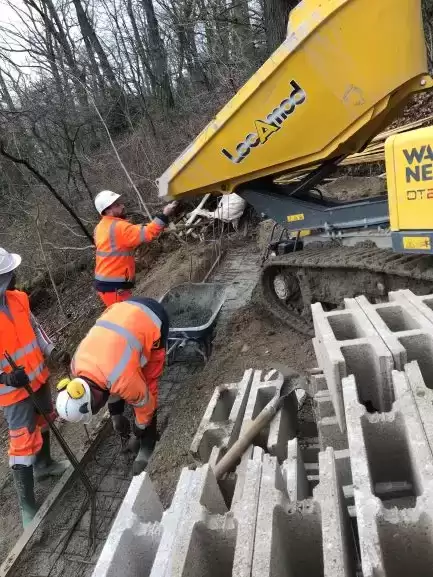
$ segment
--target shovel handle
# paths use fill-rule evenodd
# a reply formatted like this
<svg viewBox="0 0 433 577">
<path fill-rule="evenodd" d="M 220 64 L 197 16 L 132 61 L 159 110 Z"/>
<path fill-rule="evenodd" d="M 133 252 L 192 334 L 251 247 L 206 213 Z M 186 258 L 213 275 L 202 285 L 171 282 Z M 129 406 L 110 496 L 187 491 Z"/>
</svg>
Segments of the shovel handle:
<svg viewBox="0 0 433 577">
<path fill-rule="evenodd" d="M 249 425 L 244 432 L 239 438 L 215 466 L 214 471 L 217 480 L 230 470 L 241 457 L 251 444 L 254 439 L 273 419 L 281 406 L 281 398 L 276 398 L 269 402 L 263 410 L 259 414 Z"/>
</svg>

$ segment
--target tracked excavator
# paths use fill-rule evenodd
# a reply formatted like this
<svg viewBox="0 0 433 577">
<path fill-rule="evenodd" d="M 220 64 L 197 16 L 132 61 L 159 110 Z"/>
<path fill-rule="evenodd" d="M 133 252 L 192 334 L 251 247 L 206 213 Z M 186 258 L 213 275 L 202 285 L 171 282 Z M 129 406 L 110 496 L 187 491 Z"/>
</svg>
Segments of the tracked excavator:
<svg viewBox="0 0 433 577">
<path fill-rule="evenodd" d="M 259 212 L 282 226 L 295 238 L 264 263 L 262 268 L 260 290 L 268 310 L 300 332 L 311 334 L 310 304 L 318 300 L 333 309 L 341 305 L 343 298 L 364 294 L 373 302 L 381 301 L 390 289 L 409 288 L 419 295 L 433 292 L 433 126 L 396 134 L 386 140 L 387 195 L 345 202 L 326 197 L 319 185 L 334 172 L 347 156 L 363 150 L 372 139 L 397 117 L 413 95 L 433 87 L 428 70 L 420 0 L 304 0 L 290 14 L 287 37 L 281 46 L 240 90 L 158 180 L 160 196 L 176 199 L 197 195 L 238 193 Z M 288 183 L 287 175 L 299 175 Z"/>
</svg>

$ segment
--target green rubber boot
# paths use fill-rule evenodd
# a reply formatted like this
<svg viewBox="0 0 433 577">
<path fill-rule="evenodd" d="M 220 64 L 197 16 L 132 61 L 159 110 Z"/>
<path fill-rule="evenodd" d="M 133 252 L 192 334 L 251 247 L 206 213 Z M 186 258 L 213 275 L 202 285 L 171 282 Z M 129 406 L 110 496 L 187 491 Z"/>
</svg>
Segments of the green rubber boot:
<svg viewBox="0 0 433 577">
<path fill-rule="evenodd" d="M 22 520 L 23 528 L 25 529 L 33 519 L 38 509 L 36 505 L 34 491 L 34 485 L 33 466 L 16 465 L 12 467 L 12 472 L 17 493 Z"/>
<path fill-rule="evenodd" d="M 135 426 L 134 427 L 134 432 L 139 442 L 139 451 L 133 462 L 133 476 L 138 475 L 145 470 L 155 447 L 155 445 L 158 439 L 156 415 L 155 415 L 150 424 L 146 429 L 142 430 Z"/>
<path fill-rule="evenodd" d="M 51 456 L 50 437 L 50 431 L 45 431 L 42 433 L 43 441 L 42 448 L 36 457 L 36 461 L 34 465 L 34 478 L 37 480 L 41 480 L 48 477 L 57 476 L 62 476 L 70 464 L 68 460 L 54 461 Z"/>
</svg>

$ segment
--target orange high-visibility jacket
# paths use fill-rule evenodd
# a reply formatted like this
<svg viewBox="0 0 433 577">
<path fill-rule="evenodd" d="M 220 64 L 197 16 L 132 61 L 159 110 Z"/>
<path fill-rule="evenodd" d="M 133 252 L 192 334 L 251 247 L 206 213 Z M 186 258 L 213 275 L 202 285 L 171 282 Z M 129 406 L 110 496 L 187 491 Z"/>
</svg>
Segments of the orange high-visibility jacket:
<svg viewBox="0 0 433 577">
<path fill-rule="evenodd" d="M 32 389 L 36 391 L 46 382 L 50 374 L 45 364 L 42 352 L 38 344 L 36 335 L 31 323 L 31 317 L 29 299 L 25 293 L 15 290 L 6 292 L 6 302 L 9 313 L 3 310 L 0 311 L 0 371 L 6 373 L 11 372 L 11 368 L 5 358 L 5 353 L 10 354 L 19 366 L 23 366 L 29 378 Z M 16 388 L 0 385 L 0 406 L 8 406 L 18 402 L 28 397 L 28 393 L 23 388 Z"/>
<path fill-rule="evenodd" d="M 132 288 L 135 280 L 135 270 L 134 249 L 144 243 L 149 242 L 158 236 L 167 224 L 161 218 L 156 217 L 147 225 L 133 225 L 124 219 L 110 216 L 103 216 L 94 231 L 94 238 L 96 249 L 95 283 L 97 290 L 107 291 L 121 289 Z"/>
<path fill-rule="evenodd" d="M 149 393 L 148 386 L 142 373 L 142 369 L 150 359 L 153 346 L 161 337 L 161 320 L 150 308 L 143 304 L 131 301 L 114 304 L 103 313 L 78 347 L 71 364 L 71 372 L 74 377 L 87 377 L 103 389 L 108 389 L 110 394 L 117 395 L 133 406 L 140 407 L 145 406 L 149 400 Z"/>
</svg>

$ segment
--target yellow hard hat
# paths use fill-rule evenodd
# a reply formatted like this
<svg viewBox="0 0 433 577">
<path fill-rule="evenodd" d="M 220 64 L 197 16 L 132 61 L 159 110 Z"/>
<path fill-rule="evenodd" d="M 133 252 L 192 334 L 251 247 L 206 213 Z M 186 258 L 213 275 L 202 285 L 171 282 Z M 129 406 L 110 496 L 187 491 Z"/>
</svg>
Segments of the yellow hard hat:
<svg viewBox="0 0 433 577">
<path fill-rule="evenodd" d="M 81 399 L 85 395 L 86 391 L 83 380 L 78 378 L 72 379 L 66 378 L 62 378 L 58 383 L 56 387 L 59 392 L 66 390 L 69 396 L 73 399 Z"/>
</svg>

